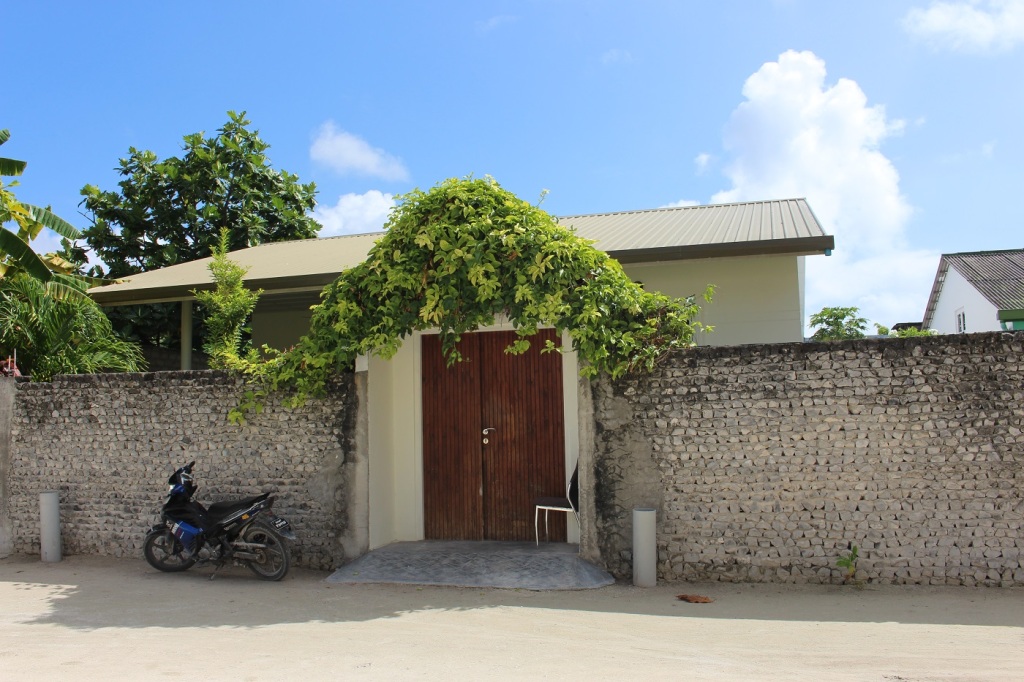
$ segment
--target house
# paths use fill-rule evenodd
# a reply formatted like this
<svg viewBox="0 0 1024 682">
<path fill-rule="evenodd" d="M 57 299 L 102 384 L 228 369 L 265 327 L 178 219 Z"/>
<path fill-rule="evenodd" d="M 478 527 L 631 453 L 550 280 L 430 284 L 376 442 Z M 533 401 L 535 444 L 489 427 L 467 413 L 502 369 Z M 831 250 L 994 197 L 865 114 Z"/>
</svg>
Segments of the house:
<svg viewBox="0 0 1024 682">
<path fill-rule="evenodd" d="M 368 467 L 365 477 L 369 549 L 406 539 L 533 539 L 532 498 L 561 492 L 579 454 L 581 401 L 587 401 L 574 352 L 541 354 L 534 349 L 520 357 L 502 352 L 514 333 L 509 322 L 498 321 L 493 327 L 463 336 L 461 351 L 469 361 L 447 367 L 442 360 L 436 333 L 414 332 L 391 360 L 371 356 L 356 361 L 356 374 L 365 378 Z M 805 200 L 795 199 L 564 217 L 559 220 L 619 261 L 629 275 L 649 289 L 677 297 L 701 293 L 709 283 L 717 286 L 714 300 L 701 311 L 701 322 L 715 327 L 698 342 L 718 345 L 802 341 L 805 256 L 831 253 L 835 240 L 825 233 Z M 232 253 L 232 259 L 248 269 L 246 282 L 264 291 L 252 320 L 254 342 L 283 348 L 293 343 L 308 327 L 310 306 L 318 302 L 320 290 L 346 268 L 361 262 L 381 233 L 260 245 Z M 191 290 L 212 287 L 208 258 L 135 276 L 123 282 L 93 289 L 89 293 L 103 306 L 181 301 L 183 338 L 191 337 Z M 558 535 L 575 541 L 577 528 L 568 522 Z M 188 350 L 182 352 L 182 367 L 190 367 Z"/>
<path fill-rule="evenodd" d="M 941 334 L 1024 329 L 1024 249 L 971 252 L 942 254 L 923 320 L 923 328 L 933 329 Z"/>
</svg>

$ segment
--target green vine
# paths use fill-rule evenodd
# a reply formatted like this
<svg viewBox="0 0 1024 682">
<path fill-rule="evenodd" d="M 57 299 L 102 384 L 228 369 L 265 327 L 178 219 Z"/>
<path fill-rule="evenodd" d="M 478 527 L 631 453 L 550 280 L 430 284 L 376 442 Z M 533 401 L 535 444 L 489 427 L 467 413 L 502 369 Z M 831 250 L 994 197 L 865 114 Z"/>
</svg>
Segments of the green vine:
<svg viewBox="0 0 1024 682">
<path fill-rule="evenodd" d="M 449 363 L 461 360 L 457 347 L 461 334 L 495 323 L 497 316 L 506 316 L 514 325 L 520 338 L 505 351 L 520 354 L 530 347 L 529 339 L 542 325 L 568 332 L 586 377 L 605 372 L 615 377 L 637 370 L 650 370 L 669 350 L 692 346 L 695 331 L 707 328 L 695 319 L 700 308 L 694 297 L 679 300 L 648 292 L 631 280 L 617 262 L 540 209 L 500 187 L 494 179 L 448 179 L 426 192 L 415 190 L 399 198 L 382 236 L 363 263 L 347 270 L 322 292 L 322 302 L 314 308 L 310 331 L 291 349 L 279 353 L 266 348 L 267 361 L 246 363 L 244 371 L 260 386 L 231 417 L 240 422 L 268 391 L 292 390 L 286 403 L 295 407 L 324 392 L 331 377 L 350 369 L 356 357 L 367 353 L 390 359 L 398 350 L 404 338 L 417 330 L 437 329 L 440 333 L 442 348 Z M 709 285 L 703 296 L 709 302 L 712 290 Z"/>
</svg>

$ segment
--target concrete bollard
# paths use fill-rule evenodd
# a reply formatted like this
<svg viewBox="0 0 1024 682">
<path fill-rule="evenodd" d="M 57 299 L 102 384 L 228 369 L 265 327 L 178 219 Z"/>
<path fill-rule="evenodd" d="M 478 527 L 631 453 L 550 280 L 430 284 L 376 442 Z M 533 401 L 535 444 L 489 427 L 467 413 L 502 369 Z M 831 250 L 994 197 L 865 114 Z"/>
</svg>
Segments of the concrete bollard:
<svg viewBox="0 0 1024 682">
<path fill-rule="evenodd" d="M 657 554 L 656 531 L 656 510 L 652 508 L 634 508 L 633 516 L 633 585 L 643 587 L 652 587 L 656 585 Z"/>
<path fill-rule="evenodd" d="M 40 494 L 40 531 L 41 561 L 46 562 L 60 562 L 62 557 L 59 498 L 59 491 L 47 491 Z"/>
</svg>

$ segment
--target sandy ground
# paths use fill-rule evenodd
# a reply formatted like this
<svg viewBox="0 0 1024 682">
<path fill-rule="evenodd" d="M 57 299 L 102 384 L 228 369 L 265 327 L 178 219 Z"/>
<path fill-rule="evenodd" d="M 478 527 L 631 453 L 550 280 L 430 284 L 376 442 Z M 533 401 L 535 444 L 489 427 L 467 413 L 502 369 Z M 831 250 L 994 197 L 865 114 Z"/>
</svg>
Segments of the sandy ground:
<svg viewBox="0 0 1024 682">
<path fill-rule="evenodd" d="M 645 589 L 624 585 L 578 592 L 325 584 L 326 573 L 294 569 L 282 583 L 264 583 L 241 568 L 225 569 L 211 582 L 207 567 L 180 574 L 160 574 L 140 560 L 69 556 L 56 565 L 18 556 L 0 560 L 0 680 L 198 679 L 203 680 L 469 679 L 660 680 L 1024 680 L 1024 590 L 1010 589 L 934 588 L 681 584 Z M 713 597 L 712 604 L 687 604 L 674 598 L 680 592 Z"/>
</svg>

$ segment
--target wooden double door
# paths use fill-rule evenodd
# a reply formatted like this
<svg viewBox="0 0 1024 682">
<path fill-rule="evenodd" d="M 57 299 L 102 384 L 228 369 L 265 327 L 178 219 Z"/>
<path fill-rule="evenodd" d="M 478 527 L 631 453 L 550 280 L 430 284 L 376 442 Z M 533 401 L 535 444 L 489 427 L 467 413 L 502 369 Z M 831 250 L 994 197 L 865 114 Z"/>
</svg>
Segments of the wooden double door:
<svg viewBox="0 0 1024 682">
<path fill-rule="evenodd" d="M 533 541 L 534 527 L 534 498 L 541 496 L 565 496 L 564 428 L 561 354 L 540 352 L 548 338 L 560 343 L 553 330 L 544 330 L 532 337 L 529 352 L 517 356 L 503 352 L 516 338 L 515 332 L 483 332 L 463 334 L 459 349 L 465 360 L 447 367 L 437 335 L 422 335 L 422 399 L 423 408 L 424 518 L 426 539 Z M 551 530 L 551 540 L 565 541 L 565 526 L 558 521 Z"/>
</svg>

